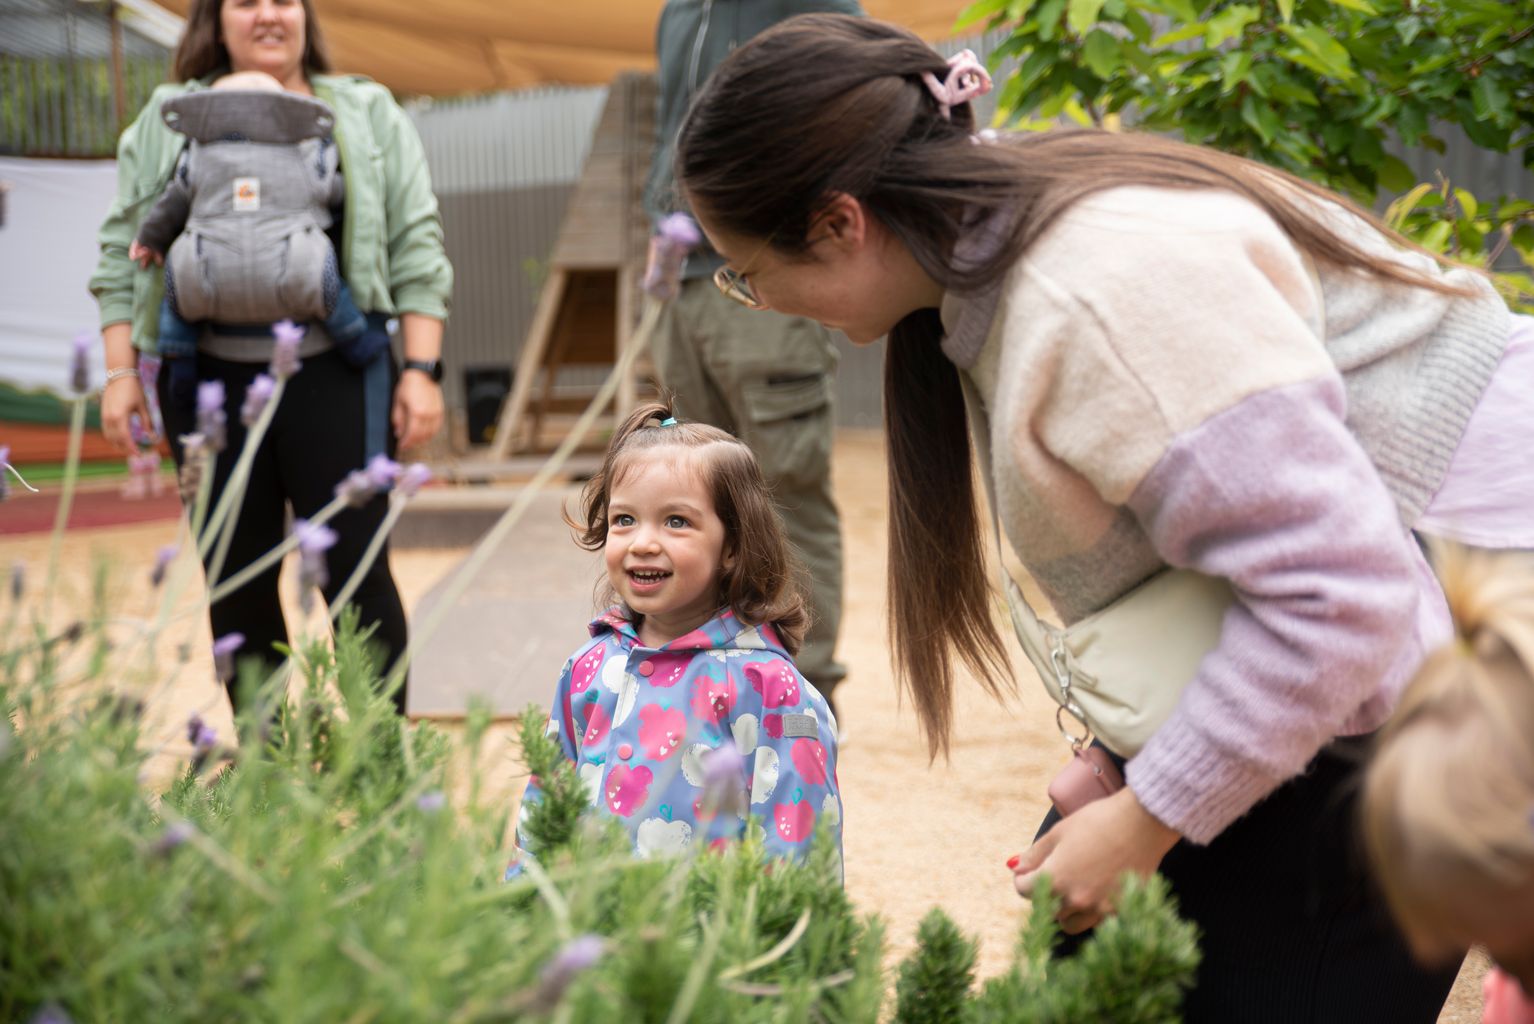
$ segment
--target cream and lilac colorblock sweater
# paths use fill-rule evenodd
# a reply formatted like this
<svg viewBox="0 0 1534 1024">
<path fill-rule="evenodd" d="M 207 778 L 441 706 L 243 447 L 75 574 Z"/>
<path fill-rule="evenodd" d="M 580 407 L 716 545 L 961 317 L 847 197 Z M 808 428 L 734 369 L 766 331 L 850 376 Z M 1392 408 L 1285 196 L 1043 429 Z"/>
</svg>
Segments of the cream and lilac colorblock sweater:
<svg viewBox="0 0 1534 1024">
<path fill-rule="evenodd" d="M 1092 195 L 1074 205 L 1035 243 L 996 290 L 970 297 L 951 293 L 943 302 L 944 352 L 972 379 L 989 415 L 998 516 L 1016 554 L 1067 624 L 1102 608 L 1167 564 L 1229 579 L 1236 594 L 1217 647 L 1206 656 L 1172 716 L 1128 765 L 1128 783 L 1151 814 L 1195 842 L 1207 842 L 1303 766 L 1333 737 L 1378 727 L 1423 655 L 1425 603 L 1440 600 L 1407 533 L 1440 484 L 1456 445 L 1507 344 L 1510 314 L 1487 283 L 1467 271 L 1446 274 L 1476 292 L 1470 299 L 1409 287 L 1309 261 L 1261 207 L 1232 193 L 1127 187 Z M 1401 251 L 1339 207 L 1324 213 L 1371 250 L 1439 273 L 1430 259 Z"/>
</svg>

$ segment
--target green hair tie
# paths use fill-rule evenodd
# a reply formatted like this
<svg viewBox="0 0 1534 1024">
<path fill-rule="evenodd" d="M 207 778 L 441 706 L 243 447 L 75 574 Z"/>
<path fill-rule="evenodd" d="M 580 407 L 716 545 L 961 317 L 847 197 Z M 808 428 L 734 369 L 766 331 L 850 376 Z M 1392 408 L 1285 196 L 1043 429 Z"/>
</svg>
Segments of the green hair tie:
<svg viewBox="0 0 1534 1024">
<path fill-rule="evenodd" d="M 673 427 L 677 425 L 677 420 L 673 417 L 667 417 L 658 425 L 661 427 Z"/>
</svg>

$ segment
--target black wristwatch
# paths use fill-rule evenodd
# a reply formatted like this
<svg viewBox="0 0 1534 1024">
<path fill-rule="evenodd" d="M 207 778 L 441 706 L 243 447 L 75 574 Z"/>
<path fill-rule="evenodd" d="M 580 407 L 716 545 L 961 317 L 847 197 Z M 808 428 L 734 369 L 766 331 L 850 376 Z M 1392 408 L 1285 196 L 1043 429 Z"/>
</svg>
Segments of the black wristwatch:
<svg viewBox="0 0 1534 1024">
<path fill-rule="evenodd" d="M 416 370 L 427 374 L 433 382 L 440 384 L 443 378 L 443 365 L 441 360 L 405 359 L 402 365 L 402 372 L 406 370 Z"/>
</svg>

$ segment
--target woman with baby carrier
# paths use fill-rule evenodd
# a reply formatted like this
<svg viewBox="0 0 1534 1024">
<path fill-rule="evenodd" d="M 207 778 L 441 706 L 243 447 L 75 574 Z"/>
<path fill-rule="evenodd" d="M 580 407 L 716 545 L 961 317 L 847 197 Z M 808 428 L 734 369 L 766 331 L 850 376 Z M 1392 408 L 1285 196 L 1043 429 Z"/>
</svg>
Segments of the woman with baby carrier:
<svg viewBox="0 0 1534 1024">
<path fill-rule="evenodd" d="M 252 464 L 235 531 L 218 578 L 226 579 L 284 541 L 287 505 L 296 519 L 308 519 L 334 498 L 337 483 L 375 457 L 422 444 L 442 423 L 440 344 L 453 281 L 420 137 L 386 88 L 361 77 L 333 75 L 311 0 L 193 0 L 174 62 L 175 83 L 159 87 L 119 142 L 117 196 L 99 234 L 101 257 L 90 286 L 100 305 L 107 374 L 102 399 L 103 433 L 125 452 L 133 452 L 152 419 L 139 359 L 162 366 L 154 384 L 165 432 L 179 466 L 183 460 L 182 438 L 221 418 L 226 438 L 213 464 L 212 502 L 217 503 L 247 434 L 241 413 L 248 391 L 274 357 L 273 322 L 287 319 L 306 326 L 297 351 L 302 367 L 290 381 Z M 263 678 L 281 665 L 287 636 L 273 567 L 210 606 L 213 636 L 243 635 L 239 656 L 258 660 Z M 373 628 L 382 670 L 392 665 L 407 646 L 405 614 L 384 551 L 354 593 L 361 629 Z M 332 519 L 334 542 L 323 552 L 322 593 L 331 600 L 351 575 L 387 509 L 382 493 Z M 397 316 L 405 361 L 396 367 L 382 325 Z M 263 163 L 263 154 L 291 143 L 307 158 Z M 232 703 L 239 698 L 233 674 L 223 672 Z M 278 211 L 297 216 L 297 228 L 283 227 Z M 249 145 L 251 173 L 243 174 L 242 144 Z M 393 695 L 403 714 L 404 688 Z"/>
</svg>

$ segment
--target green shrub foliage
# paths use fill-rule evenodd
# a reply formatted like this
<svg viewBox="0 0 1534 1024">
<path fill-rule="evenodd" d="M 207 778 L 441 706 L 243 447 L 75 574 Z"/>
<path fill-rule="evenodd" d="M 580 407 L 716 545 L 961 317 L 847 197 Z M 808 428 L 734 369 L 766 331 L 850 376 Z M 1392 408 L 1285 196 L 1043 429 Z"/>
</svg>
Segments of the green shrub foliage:
<svg viewBox="0 0 1534 1024">
<path fill-rule="evenodd" d="M 488 717 L 474 712 L 461 740 L 396 718 L 348 615 L 334 644 L 312 644 L 294 657 L 304 681 L 282 705 L 269 698 L 233 738 L 203 735 L 188 764 L 160 795 L 146 781 L 150 754 L 188 749 L 180 735 L 167 744 L 142 730 L 142 701 L 113 685 L 133 659 L 111 653 L 100 632 L 86 627 L 52 639 L 11 629 L 0 653 L 0 1020 L 28 1021 L 41 1012 L 76 1021 L 514 1021 L 604 1022 L 757 1021 L 876 1022 L 888 1008 L 882 925 L 857 913 L 842 888 L 839 854 L 829 841 L 815 845 L 803 863 L 766 862 L 759 839 L 676 862 L 636 860 L 621 829 L 589 812 L 586 790 L 543 731 L 544 715 L 530 708 L 522 732 L 526 765 L 540 777 L 546 796 L 525 822 L 539 850 L 517 881 L 501 881 L 510 848 L 508 809 L 484 805 L 463 765 L 476 764 Z M 1163 885 L 1128 885 L 1123 910 L 1074 964 L 1049 960 L 1049 901 L 1032 914 L 1011 973 L 972 990 L 975 945 L 937 911 L 921 926 L 919 949 L 898 973 L 900 1020 L 1173 1020 L 1197 959 L 1190 927 L 1177 920 Z"/>
<path fill-rule="evenodd" d="M 1476 198 L 1458 184 L 1439 179 L 1419 184 L 1409 166 L 1392 151 L 1392 143 L 1444 153 L 1446 128 L 1458 128 L 1477 148 L 1519 155 L 1525 168 L 1534 168 L 1534 23 L 1527 3 L 1504 0 L 974 0 L 959 21 L 1008 33 L 992 55 L 993 63 L 1011 62 L 998 93 L 998 120 L 1037 130 L 1063 116 L 1082 125 L 1111 125 L 1121 113 L 1135 124 L 1274 165 L 1373 205 L 1390 195 L 1409 197 L 1391 216 L 1392 225 L 1427 249 L 1474 264 L 1501 268 L 1495 282 L 1514 308 L 1534 313 L 1534 204 L 1517 195 Z"/>
</svg>

